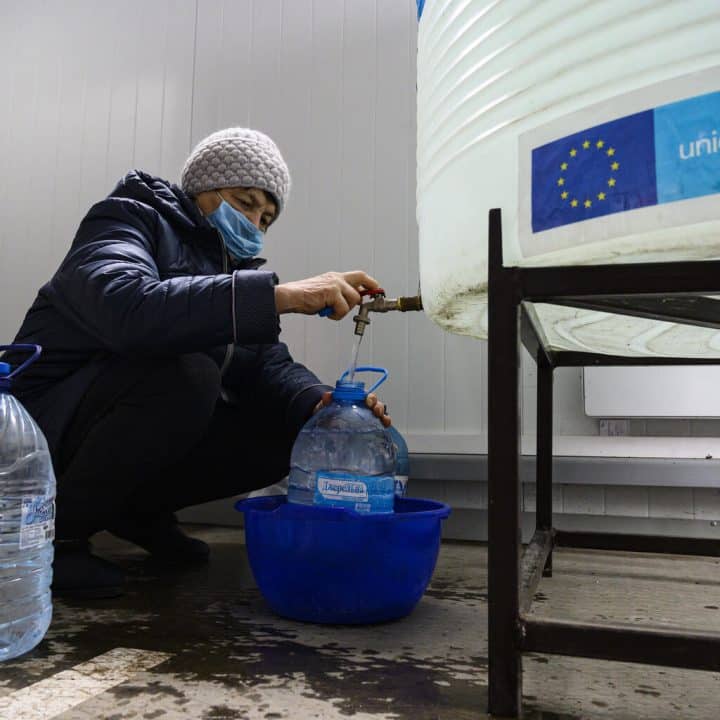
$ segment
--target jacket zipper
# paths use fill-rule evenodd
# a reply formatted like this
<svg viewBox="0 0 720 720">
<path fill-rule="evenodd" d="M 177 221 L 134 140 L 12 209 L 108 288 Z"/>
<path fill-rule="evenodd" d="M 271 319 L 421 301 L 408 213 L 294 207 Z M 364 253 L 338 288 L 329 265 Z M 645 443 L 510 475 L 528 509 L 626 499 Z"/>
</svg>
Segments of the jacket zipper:
<svg viewBox="0 0 720 720">
<path fill-rule="evenodd" d="M 232 359 L 234 347 L 233 343 L 229 343 L 227 346 L 225 355 L 221 369 L 221 379 L 222 379 L 229 366 Z M 227 255 L 226 249 L 219 232 L 216 230 L 217 235 L 220 242 L 223 261 L 223 273 L 227 274 L 228 270 Z"/>
</svg>

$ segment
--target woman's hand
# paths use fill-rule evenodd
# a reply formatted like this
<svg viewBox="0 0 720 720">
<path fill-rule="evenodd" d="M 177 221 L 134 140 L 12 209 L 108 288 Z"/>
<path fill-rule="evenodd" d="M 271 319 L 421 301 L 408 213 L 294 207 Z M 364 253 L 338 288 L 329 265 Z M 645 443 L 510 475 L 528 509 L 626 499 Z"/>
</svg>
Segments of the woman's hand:
<svg viewBox="0 0 720 720">
<path fill-rule="evenodd" d="M 314 314 L 328 307 L 333 308 L 333 312 L 329 317 L 339 321 L 361 302 L 360 290 L 371 290 L 379 288 L 379 282 L 360 270 L 351 272 L 330 272 L 311 278 L 277 285 L 275 289 L 275 301 L 278 314 L 291 313 Z"/>
<path fill-rule="evenodd" d="M 374 415 L 379 418 L 385 427 L 391 426 L 391 418 L 386 412 L 386 406 L 377 397 L 374 393 L 369 393 L 366 399 L 366 406 L 371 409 Z M 321 400 L 314 409 L 313 414 L 332 403 L 332 391 L 326 391 Z"/>
</svg>

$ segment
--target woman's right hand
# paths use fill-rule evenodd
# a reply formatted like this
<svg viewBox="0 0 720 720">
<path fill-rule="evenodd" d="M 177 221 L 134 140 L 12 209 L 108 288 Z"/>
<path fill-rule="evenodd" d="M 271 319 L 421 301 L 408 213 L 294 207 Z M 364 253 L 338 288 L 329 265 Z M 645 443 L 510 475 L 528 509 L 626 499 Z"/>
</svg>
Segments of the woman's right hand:
<svg viewBox="0 0 720 720">
<path fill-rule="evenodd" d="M 312 315 L 330 306 L 334 310 L 329 317 L 339 321 L 361 302 L 360 290 L 372 290 L 379 287 L 379 283 L 373 278 L 361 271 L 329 272 L 310 278 L 277 285 L 275 289 L 275 301 L 278 314 L 297 313 Z"/>
</svg>

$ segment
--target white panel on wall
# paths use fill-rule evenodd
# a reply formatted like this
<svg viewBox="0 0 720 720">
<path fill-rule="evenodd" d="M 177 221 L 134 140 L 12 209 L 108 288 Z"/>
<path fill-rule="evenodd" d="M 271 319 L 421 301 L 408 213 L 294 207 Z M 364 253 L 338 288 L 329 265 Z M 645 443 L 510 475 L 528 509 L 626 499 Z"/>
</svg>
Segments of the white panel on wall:
<svg viewBox="0 0 720 720">
<path fill-rule="evenodd" d="M 160 174 L 163 122 L 163 95 L 165 84 L 165 72 L 167 52 L 168 28 L 167 1 L 144 3 L 142 15 L 142 25 L 133 32 L 135 43 L 135 60 L 137 68 L 136 91 L 135 139 L 133 157 L 133 166 L 143 169 L 154 174 Z"/>
<path fill-rule="evenodd" d="M 53 176 L 55 156 L 54 143 L 46 148 L 34 134 L 52 125 L 57 116 L 57 94 L 52 91 L 53 82 L 57 75 L 57 64 L 51 63 L 50 57 L 37 54 L 32 44 L 25 42 L 25 37 L 36 37 L 40 43 L 46 43 L 50 56 L 57 49 L 50 27 L 41 17 L 27 12 L 20 4 L 6 4 L 2 12 L 8 20 L 0 23 L 3 60 L 0 64 L 0 78 L 3 90 L 0 102 L 0 151 L 3 161 L 0 177 L 1 218 L 0 229 L 0 266 L 3 270 L 0 286 L 2 309 L 0 324 L 5 338 L 12 339 L 18 321 L 23 315 L 36 289 L 37 279 L 46 273 L 51 246 L 49 235 L 50 222 L 47 213 L 39 214 L 35 208 L 52 202 L 53 185 L 45 181 Z"/>
<path fill-rule="evenodd" d="M 374 197 L 374 207 L 372 232 L 374 271 L 391 295 L 411 295 L 417 293 L 417 238 L 415 224 L 414 172 L 415 168 L 415 86 L 406 79 L 415 75 L 415 24 L 407 5 L 391 0 L 378 0 L 376 8 L 376 77 L 374 150 L 374 177 L 369 181 Z M 370 332 L 373 344 L 373 361 L 390 369 L 391 377 L 383 396 L 389 403 L 394 422 L 405 433 L 409 427 L 409 406 L 411 389 L 409 367 L 416 359 L 409 354 L 411 317 L 391 313 L 374 321 Z"/>
<path fill-rule="evenodd" d="M 598 434 L 598 425 L 597 421 L 586 416 L 583 411 L 583 399 L 580 391 L 582 379 L 582 368 L 557 368 L 554 373 L 554 430 L 557 435 L 593 436 Z"/>
<path fill-rule="evenodd" d="M 310 15 L 312 22 L 309 36 L 311 48 L 308 110 L 309 124 L 307 137 L 296 140 L 309 156 L 306 180 L 309 196 L 309 211 L 305 217 L 295 222 L 289 212 L 277 234 L 277 246 L 269 256 L 283 279 L 292 280 L 300 277 L 296 269 L 275 260 L 282 257 L 284 247 L 291 243 L 304 243 L 306 252 L 305 274 L 316 274 L 324 271 L 341 269 L 341 253 L 340 242 L 343 224 L 352 220 L 343 216 L 340 191 L 342 176 L 340 164 L 343 142 L 342 104 L 343 82 L 342 54 L 343 50 L 344 4 L 339 2 L 313 3 Z M 302 349 L 294 345 L 291 349 L 327 382 L 331 382 L 349 355 L 348 338 L 352 331 L 320 317 L 303 320 L 304 340 Z M 289 125 L 295 113 L 285 111 Z M 346 342 L 340 346 L 340 333 Z M 295 188 L 303 181 L 296 178 Z"/>
<path fill-rule="evenodd" d="M 105 196 L 122 174 L 137 165 L 155 173 L 174 172 L 189 150 L 189 134 L 195 5 L 181 0 L 162 0 L 150 4 L 136 0 L 117 5 L 81 0 L 63 4 L 34 1 L 21 4 L 2 3 L 0 59 L 2 65 L 4 94 L 0 106 L 0 150 L 5 161 L 0 178 L 2 225 L 0 301 L 3 307 L 0 328 L 4 341 L 10 341 L 41 284 L 49 279 L 69 247 L 80 220 L 92 204 Z"/>
<path fill-rule="evenodd" d="M 162 177 L 174 180 L 180 178 L 180 171 L 191 145 L 191 124 L 193 100 L 193 87 L 187 79 L 193 77 L 196 12 L 195 4 L 186 0 L 166 0 L 162 95 L 162 110 L 159 142 L 160 152 L 158 171 Z"/>
<path fill-rule="evenodd" d="M 649 417 L 664 418 L 677 417 L 681 418 L 720 417 L 720 369 L 712 366 L 671 366 L 667 367 L 596 367 L 586 368 L 584 374 L 584 389 L 585 411 L 588 415 L 598 417 Z"/>
<path fill-rule="evenodd" d="M 294 182 L 288 208 L 266 238 L 268 265 L 287 281 L 330 270 L 363 268 L 379 279 L 391 295 L 416 293 L 418 256 L 415 216 L 415 110 L 416 18 L 413 0 L 126 0 L 119 4 L 81 0 L 59 3 L 29 0 L 22 3 L 0 2 L 0 152 L 4 160 L 0 178 L 0 339 L 10 341 L 40 285 L 50 277 L 68 248 L 81 217 L 130 168 L 137 167 L 176 181 L 191 146 L 211 131 L 232 125 L 253 125 L 276 139 L 290 166 Z M 383 393 L 398 426 L 407 433 L 414 452 L 483 452 L 486 448 L 486 344 L 443 333 L 420 314 L 390 314 L 373 318 L 360 359 L 389 367 L 392 376 Z M 316 317 L 285 316 L 282 336 L 298 359 L 307 363 L 327 382 L 333 382 L 348 363 L 353 336 L 352 320 L 336 323 Z M 562 369 L 556 376 L 556 432 L 576 436 L 597 435 L 597 422 L 584 416 L 579 371 Z M 523 432 L 535 433 L 534 367 L 525 361 L 523 388 Z M 698 425 L 698 434 L 710 434 L 717 428 Z"/>
<path fill-rule="evenodd" d="M 285 80 L 277 101 L 285 104 L 292 112 L 278 112 L 276 122 L 282 122 L 282 138 L 278 137 L 285 158 L 292 170 L 293 183 L 290 201 L 281 222 L 268 237 L 268 255 L 281 278 L 286 279 L 309 276 L 307 233 L 293 232 L 294 228 L 310 228 L 313 223 L 313 200 L 310 194 L 310 184 L 313 156 L 305 150 L 311 133 L 313 84 L 309 81 L 313 71 L 313 0 L 299 0 L 283 3 L 278 75 Z M 299 316 L 286 316 L 282 323 L 283 331 L 282 338 L 300 359 L 305 357 L 305 320 Z"/>
<path fill-rule="evenodd" d="M 343 8 L 339 65 L 341 69 L 339 118 L 340 122 L 339 155 L 334 159 L 338 166 L 338 206 L 340 217 L 337 237 L 324 237 L 324 242 L 337 244 L 337 264 L 331 269 L 340 270 L 362 269 L 377 276 L 380 269 L 374 265 L 376 185 L 385 188 L 384 182 L 375 175 L 376 148 L 375 144 L 377 73 L 376 6 L 374 0 L 359 3 L 347 1 L 338 4 Z M 327 369 L 331 374 L 324 379 L 331 380 L 348 364 L 354 339 L 352 322 L 345 321 L 336 336 L 337 355 L 335 367 Z M 374 330 L 378 323 L 374 317 L 372 323 L 365 334 L 360 358 L 363 362 L 373 357 Z M 400 258 L 401 242 L 395 248 L 393 264 Z M 376 378 L 368 376 L 362 380 L 373 383 Z M 319 37 L 315 47 L 320 47 L 324 44 Z"/>
<path fill-rule="evenodd" d="M 105 164 L 105 191 L 109 191 L 114 185 L 128 170 L 136 165 L 135 158 L 138 96 L 138 77 L 137 36 L 134 31 L 138 16 L 126 13 L 124 5 L 116 4 L 113 19 L 113 36 L 107 47 L 109 51 L 106 62 L 102 63 L 106 82 L 110 91 Z M 187 139 L 184 144 L 187 148 Z M 86 63 L 88 58 L 83 59 Z"/>
<path fill-rule="evenodd" d="M 449 433 L 459 434 L 467 431 L 468 428 L 483 427 L 486 423 L 487 406 L 484 379 L 487 373 L 486 362 L 486 353 L 482 351 L 485 343 L 479 343 L 473 338 L 450 335 L 445 338 L 445 359 L 444 408 L 444 430 Z"/>
<path fill-rule="evenodd" d="M 364 269 L 377 277 L 391 294 L 414 294 L 417 289 L 417 234 L 415 222 L 415 93 L 416 21 L 413 3 L 393 0 L 270 0 L 261 2 L 221 0 L 160 0 L 149 4 L 136 0 L 117 5 L 81 0 L 61 6 L 35 0 L 3 11 L 2 72 L 14 112 L 2 107 L 7 191 L 0 200 L 8 220 L 3 227 L 2 335 L 10 340 L 39 286 L 48 279 L 67 250 L 81 216 L 132 166 L 175 180 L 192 145 L 213 130 L 232 125 L 252 125 L 270 134 L 282 148 L 293 173 L 293 191 L 284 215 L 268 235 L 266 249 L 270 267 L 286 281 L 329 270 Z M 392 377 L 384 392 L 398 426 L 418 441 L 417 451 L 447 449 L 445 438 L 456 438 L 466 451 L 484 451 L 486 347 L 469 339 L 447 337 L 422 316 L 389 315 L 374 317 L 359 358 L 389 367 Z M 331 383 L 348 363 L 354 334 L 351 320 L 338 324 L 320 318 L 285 317 L 283 337 L 297 357 Z M 31 186 L 52 197 L 39 225 L 26 222 L 33 208 Z M 30 149 L 37 154 L 30 174 L 26 157 Z M 33 144 L 23 129 L 37 128 Z"/>
<path fill-rule="evenodd" d="M 195 49 L 192 82 L 193 97 L 191 131 L 191 140 L 193 145 L 208 134 L 220 128 L 220 115 L 222 99 L 227 95 L 239 100 L 248 96 L 247 62 L 243 64 L 247 71 L 232 78 L 231 73 L 234 65 L 224 58 L 225 45 L 223 38 L 224 1 L 220 0 L 205 0 L 197 3 L 197 15 L 195 33 Z M 236 26 L 238 35 L 231 44 L 230 50 L 236 49 L 235 57 L 240 67 L 240 57 L 249 58 L 249 50 L 241 51 L 243 38 L 250 36 L 251 22 L 249 15 Z M 228 93 L 219 93 L 219 87 L 232 88 Z M 248 114 L 246 109 L 241 120 L 248 120 Z M 230 111 L 233 116 L 240 113 L 232 112 L 235 108 Z M 243 3 L 244 7 L 249 7 L 248 3 Z"/>
</svg>

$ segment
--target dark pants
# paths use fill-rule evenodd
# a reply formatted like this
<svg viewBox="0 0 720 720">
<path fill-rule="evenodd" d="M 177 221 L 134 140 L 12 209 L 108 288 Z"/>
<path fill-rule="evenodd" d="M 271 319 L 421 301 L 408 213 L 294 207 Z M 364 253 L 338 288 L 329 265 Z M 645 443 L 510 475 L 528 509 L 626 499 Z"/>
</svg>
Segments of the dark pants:
<svg viewBox="0 0 720 720">
<path fill-rule="evenodd" d="M 287 475 L 291 445 L 281 419 L 265 416 L 262 399 L 254 397 L 251 390 L 233 407 L 220 400 L 220 374 L 216 364 L 206 355 L 192 353 L 161 364 L 134 364 L 119 360 L 110 364 L 86 393 L 54 459 L 57 478 L 57 509 L 56 530 L 58 539 L 83 539 L 98 531 L 149 520 L 154 515 L 163 514 L 206 501 L 233 496 L 273 484 Z"/>
</svg>

